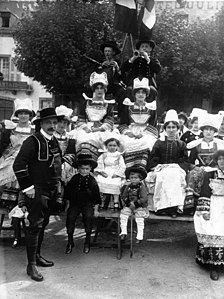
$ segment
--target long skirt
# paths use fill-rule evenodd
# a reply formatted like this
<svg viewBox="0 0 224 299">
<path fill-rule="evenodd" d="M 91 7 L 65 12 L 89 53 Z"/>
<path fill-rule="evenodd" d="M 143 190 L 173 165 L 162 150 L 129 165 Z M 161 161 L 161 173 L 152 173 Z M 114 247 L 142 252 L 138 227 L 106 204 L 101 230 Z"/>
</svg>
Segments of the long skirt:
<svg viewBox="0 0 224 299">
<path fill-rule="evenodd" d="M 149 173 L 145 181 L 147 185 L 149 190 L 149 194 L 153 194 L 153 204 L 150 209 L 154 211 L 159 211 L 157 210 L 178 206 L 183 206 L 185 198 L 186 178 L 185 180 L 186 175 L 185 171 L 177 164 L 166 164 L 162 165 L 158 165 L 154 171 Z"/>
<path fill-rule="evenodd" d="M 212 195 L 210 199 L 210 219 L 206 221 L 203 217 L 203 212 L 197 209 L 194 216 L 194 224 L 195 230 L 197 237 L 198 243 L 196 257 L 197 262 L 204 264 L 217 265 L 224 265 L 224 196 Z M 200 203 L 201 198 L 199 198 Z"/>
</svg>

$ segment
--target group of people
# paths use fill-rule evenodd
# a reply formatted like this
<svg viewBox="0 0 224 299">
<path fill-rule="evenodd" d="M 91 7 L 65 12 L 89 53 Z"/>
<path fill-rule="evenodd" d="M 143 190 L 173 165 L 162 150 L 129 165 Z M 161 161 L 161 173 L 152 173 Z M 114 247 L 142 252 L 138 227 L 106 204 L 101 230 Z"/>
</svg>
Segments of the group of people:
<svg viewBox="0 0 224 299">
<path fill-rule="evenodd" d="M 169 213 L 174 218 L 184 213 L 194 214 L 194 220 L 198 243 L 196 259 L 198 263 L 209 266 L 212 279 L 217 280 L 219 276 L 217 265 L 223 265 L 224 233 L 223 227 L 224 165 L 224 112 L 222 111 L 215 115 L 198 108 L 193 109 L 189 119 L 185 112 L 178 113 L 173 109 L 167 110 L 162 124 L 157 125 L 156 98 L 149 99 L 151 92 L 155 95 L 156 83 L 147 71 L 142 77 L 137 72 L 132 78 L 131 96 L 124 98 L 120 106 L 120 121 L 115 125 L 113 112 L 115 101 L 106 97 L 109 84 L 107 71 L 91 73 L 89 82 L 92 92 L 92 97 L 84 96 L 75 125 L 71 128 L 71 123 L 73 110 L 65 106 L 41 109 L 35 117 L 32 107 L 32 101 L 28 99 L 15 101 L 14 121 L 6 120 L 2 122 L 1 136 L 0 181 L 2 201 L 9 202 L 13 190 L 18 190 L 18 205 L 10 213 L 11 217 L 17 220 L 12 222 L 18 232 L 18 218 L 28 215 L 29 224 L 26 235 L 27 264 L 27 274 L 37 281 L 42 281 L 43 277 L 36 266 L 50 267 L 55 264 L 41 256 L 41 246 L 43 241 L 45 228 L 49 222 L 50 215 L 66 210 L 67 214 L 66 225 L 68 240 L 65 253 L 70 254 L 74 246 L 73 236 L 77 217 L 82 214 L 86 235 L 83 249 L 83 253 L 89 253 L 93 220 L 93 216 L 99 216 L 100 208 L 108 208 L 108 197 L 113 198 L 112 209 L 120 210 L 121 240 L 125 240 L 127 233 L 127 223 L 130 215 L 134 213 L 137 225 L 136 243 L 142 243 L 144 232 L 144 219 L 149 217 L 149 211 L 161 215 Z M 155 45 L 152 41 L 139 41 L 136 46 L 137 52 L 125 63 L 124 68 L 130 67 L 139 59 L 146 69 L 152 64 L 151 55 L 146 55 L 148 50 L 152 51 Z M 13 245 L 17 246 L 20 236 L 17 232 Z M 115 62 L 113 66 L 119 74 L 118 66 Z M 108 44 L 102 48 L 106 54 Z"/>
</svg>

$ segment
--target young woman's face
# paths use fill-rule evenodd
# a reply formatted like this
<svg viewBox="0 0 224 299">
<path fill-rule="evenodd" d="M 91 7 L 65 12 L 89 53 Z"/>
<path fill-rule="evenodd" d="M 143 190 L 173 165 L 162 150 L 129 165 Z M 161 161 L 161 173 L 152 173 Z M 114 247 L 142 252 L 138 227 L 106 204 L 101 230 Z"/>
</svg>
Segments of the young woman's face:
<svg viewBox="0 0 224 299">
<path fill-rule="evenodd" d="M 130 173 L 130 174 L 129 178 L 131 183 L 135 185 L 137 185 L 141 180 L 138 174 L 139 173 Z"/>
<path fill-rule="evenodd" d="M 79 172 L 82 176 L 86 176 L 89 175 L 89 174 L 91 170 L 91 166 L 89 165 L 80 165 L 78 168 Z"/>
<path fill-rule="evenodd" d="M 67 127 L 67 122 L 65 120 L 61 120 L 63 121 L 57 123 L 57 125 L 56 129 L 58 133 L 62 134 L 66 131 Z"/>
<path fill-rule="evenodd" d="M 102 84 L 98 84 L 95 89 L 94 91 L 95 93 L 96 98 L 102 98 L 105 94 L 105 90 Z"/>
<path fill-rule="evenodd" d="M 217 162 L 218 163 L 218 167 L 222 170 L 224 170 L 224 156 L 219 156 Z"/>
<path fill-rule="evenodd" d="M 140 104 L 144 103 L 145 100 L 147 95 L 144 89 L 140 89 L 136 91 L 135 95 L 136 103 Z"/>
<path fill-rule="evenodd" d="M 106 146 L 108 151 L 111 152 L 116 152 L 118 148 L 118 146 L 116 142 L 117 141 L 111 141 L 106 145 L 108 146 Z"/>
<path fill-rule="evenodd" d="M 203 135 L 205 139 L 209 140 L 213 140 L 215 131 L 214 128 L 213 128 L 209 126 L 205 127 L 204 127 L 203 131 Z"/>
<path fill-rule="evenodd" d="M 199 129 L 198 124 L 198 120 L 195 120 L 192 124 L 192 130 L 194 131 L 198 131 Z"/>
<path fill-rule="evenodd" d="M 178 129 L 176 124 L 172 122 L 169 122 L 166 127 L 165 131 L 166 131 L 168 137 L 171 138 L 175 138 L 177 133 Z"/>
<path fill-rule="evenodd" d="M 23 124 L 28 122 L 30 119 L 30 114 L 29 113 L 25 111 L 22 111 L 18 113 L 19 123 L 23 123 Z"/>
</svg>

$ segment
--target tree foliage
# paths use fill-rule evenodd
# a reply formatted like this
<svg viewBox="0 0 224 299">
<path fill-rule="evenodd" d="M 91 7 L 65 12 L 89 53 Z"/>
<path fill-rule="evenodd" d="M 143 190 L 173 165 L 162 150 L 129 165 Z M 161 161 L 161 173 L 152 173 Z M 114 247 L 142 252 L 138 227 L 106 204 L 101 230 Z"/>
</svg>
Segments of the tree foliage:
<svg viewBox="0 0 224 299">
<path fill-rule="evenodd" d="M 104 40 L 114 37 L 117 33 L 113 31 L 113 4 L 104 3 L 104 4 L 86 2 L 80 1 L 68 0 L 48 3 L 42 3 L 38 11 L 22 19 L 14 35 L 16 46 L 16 53 L 15 62 L 19 70 L 28 76 L 39 82 L 50 92 L 62 94 L 71 94 L 76 92 L 86 81 L 89 74 L 89 61 L 84 58 L 84 54 L 100 60 L 102 55 L 99 50 L 99 46 Z"/>
<path fill-rule="evenodd" d="M 159 77 L 159 81 L 161 88 L 169 93 L 172 92 L 175 94 L 182 93 L 183 95 L 187 93 L 190 96 L 196 93 L 200 94 L 201 98 L 206 98 L 223 97 L 224 71 L 224 61 L 218 35 L 218 29 L 216 19 L 195 22 L 187 25 L 186 20 L 180 18 L 172 12 L 164 11 L 159 18 L 154 33 L 157 42 L 158 52 L 163 69 Z"/>
</svg>

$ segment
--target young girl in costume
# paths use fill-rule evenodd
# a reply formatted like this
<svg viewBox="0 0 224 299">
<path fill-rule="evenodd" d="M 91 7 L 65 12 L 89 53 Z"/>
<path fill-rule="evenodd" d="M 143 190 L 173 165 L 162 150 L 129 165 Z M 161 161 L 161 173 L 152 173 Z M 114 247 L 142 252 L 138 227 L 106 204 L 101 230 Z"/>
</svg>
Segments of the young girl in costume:
<svg viewBox="0 0 224 299">
<path fill-rule="evenodd" d="M 119 150 L 120 144 L 119 140 L 113 137 L 107 138 L 104 144 L 106 147 L 106 152 L 102 153 L 97 160 L 98 166 L 95 170 L 96 178 L 101 192 L 105 195 L 109 194 L 113 195 L 114 203 L 114 208 L 116 211 L 119 207 L 119 198 L 120 190 L 122 183 L 122 178 L 125 178 L 125 168 L 126 168 L 124 160 L 122 154 Z"/>
</svg>

